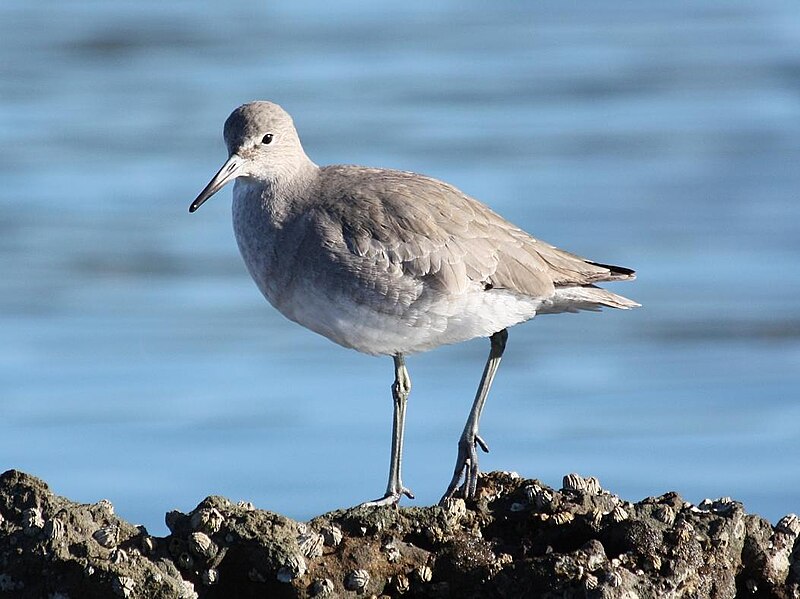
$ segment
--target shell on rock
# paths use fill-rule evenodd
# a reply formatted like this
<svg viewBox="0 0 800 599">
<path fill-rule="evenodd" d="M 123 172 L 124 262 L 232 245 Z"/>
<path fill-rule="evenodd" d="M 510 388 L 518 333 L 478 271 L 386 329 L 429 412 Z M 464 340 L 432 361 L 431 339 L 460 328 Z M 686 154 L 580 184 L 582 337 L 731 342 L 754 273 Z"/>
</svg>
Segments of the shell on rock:
<svg viewBox="0 0 800 599">
<path fill-rule="evenodd" d="M 399 573 L 394 578 L 394 585 L 396 589 L 399 594 L 403 594 L 407 592 L 410 588 L 410 582 L 408 578 L 405 574 Z"/>
<path fill-rule="evenodd" d="M 254 504 L 251 502 L 242 500 L 237 503 L 238 507 L 247 511 L 252 511 L 256 509 Z"/>
<path fill-rule="evenodd" d="M 586 565 L 589 571 L 593 571 L 599 569 L 607 560 L 604 548 L 597 540 L 588 550 L 587 548 Z"/>
<path fill-rule="evenodd" d="M 599 529 L 602 522 L 602 519 L 605 514 L 601 508 L 596 507 L 592 511 L 590 515 L 590 520 L 591 524 L 594 528 Z"/>
<path fill-rule="evenodd" d="M 721 514 L 726 514 L 734 509 L 737 503 L 730 497 L 726 496 L 714 500 L 711 504 L 711 511 Z"/>
<path fill-rule="evenodd" d="M 312 559 L 323 555 L 323 547 L 325 543 L 324 535 L 311 531 L 299 535 L 297 538 L 298 545 L 302 554 L 307 558 Z"/>
<path fill-rule="evenodd" d="M 400 560 L 401 554 L 399 549 L 396 544 L 392 541 L 383 545 L 381 548 L 381 551 L 386 554 L 387 559 L 390 563 L 394 563 Z"/>
<path fill-rule="evenodd" d="M 213 535 L 219 531 L 224 521 L 224 516 L 215 508 L 203 508 L 196 511 L 192 514 L 190 522 L 193 530 L 205 533 L 209 535 Z"/>
<path fill-rule="evenodd" d="M 329 597 L 333 595 L 335 589 L 334 584 L 331 580 L 327 578 L 315 580 L 311 587 L 311 596 L 325 598 L 323 597 Z"/>
<path fill-rule="evenodd" d="M 566 511 L 562 511 L 557 513 L 553 515 L 553 520 L 557 525 L 561 525 L 566 524 L 574 520 L 574 514 L 570 512 Z"/>
<path fill-rule="evenodd" d="M 563 489 L 569 491 L 575 491 L 588 494 L 599 494 L 602 490 L 602 489 L 599 479 L 593 476 L 587 477 L 583 477 L 576 473 L 571 473 L 563 476 L 562 487 Z"/>
<path fill-rule="evenodd" d="M 26 536 L 32 536 L 38 533 L 43 528 L 45 523 L 42 514 L 41 509 L 37 507 L 29 508 L 23 511 L 22 516 L 22 525 L 23 531 Z"/>
<path fill-rule="evenodd" d="M 93 505 L 100 511 L 108 518 L 114 515 L 115 512 L 113 504 L 107 499 L 102 499 Z"/>
<path fill-rule="evenodd" d="M 142 536 L 141 545 L 141 550 L 144 555 L 150 555 L 156 548 L 156 539 L 150 535 L 146 534 Z"/>
<path fill-rule="evenodd" d="M 124 550 L 116 546 L 112 551 L 110 558 L 110 561 L 114 564 L 120 564 L 128 561 L 129 559 L 128 553 Z"/>
<path fill-rule="evenodd" d="M 115 524 L 110 524 L 101 527 L 92 534 L 93 538 L 102 546 L 109 549 L 113 548 L 117 545 L 119 536 L 119 527 Z"/>
<path fill-rule="evenodd" d="M 564 476 L 562 482 L 562 486 L 563 490 L 585 492 L 587 488 L 587 481 L 583 477 L 576 473 L 571 473 Z"/>
<path fill-rule="evenodd" d="M 322 527 L 320 532 L 324 540 L 324 544 L 331 547 L 337 547 L 342 542 L 343 536 L 341 528 L 333 523 Z"/>
<path fill-rule="evenodd" d="M 609 570 L 606 574 L 606 580 L 610 587 L 617 587 L 621 586 L 622 582 L 622 576 L 618 571 L 614 570 Z"/>
<path fill-rule="evenodd" d="M 618 523 L 628 519 L 629 515 L 627 511 L 621 505 L 617 505 L 612 511 L 610 515 L 611 515 L 611 520 Z"/>
<path fill-rule="evenodd" d="M 416 570 L 416 573 L 421 582 L 430 582 L 433 577 L 433 571 L 428 565 L 424 565 Z"/>
<path fill-rule="evenodd" d="M 589 476 L 586 480 L 587 493 L 594 494 L 600 494 L 602 491 L 602 487 L 598 478 L 593 476 Z"/>
<path fill-rule="evenodd" d="M 217 548 L 215 544 L 208 535 L 202 532 L 194 532 L 189 535 L 188 542 L 188 546 L 190 551 L 199 557 L 209 559 L 214 557 L 217 553 Z"/>
<path fill-rule="evenodd" d="M 586 493 L 592 495 L 596 495 L 604 489 L 600 485 L 600 480 L 595 476 L 588 476 L 585 478 L 574 472 L 572 473 L 565 475 L 561 485 L 565 491 L 577 491 L 581 493 Z"/>
<path fill-rule="evenodd" d="M 297 578 L 303 576 L 307 569 L 306 562 L 302 555 L 296 554 L 291 554 L 287 559 L 283 566 L 277 571 L 277 579 L 281 582 L 288 583 Z"/>
<path fill-rule="evenodd" d="M 584 585 L 587 590 L 593 590 L 597 588 L 599 584 L 598 578 L 592 574 L 587 573 L 584 579 Z"/>
<path fill-rule="evenodd" d="M 64 522 L 58 518 L 54 518 L 47 521 L 44 526 L 44 532 L 48 539 L 54 542 L 58 542 L 64 537 L 66 528 Z"/>
<path fill-rule="evenodd" d="M 355 591 L 359 591 L 365 588 L 369 582 L 370 576 L 366 570 L 360 569 L 356 569 L 351 571 L 345 576 L 344 585 L 347 590 Z"/>
<path fill-rule="evenodd" d="M 800 519 L 795 513 L 790 513 L 779 520 L 775 527 L 777 531 L 785 533 L 797 537 L 800 533 Z"/>
<path fill-rule="evenodd" d="M 676 518 L 676 512 L 671 506 L 667 505 L 659 505 L 653 514 L 655 518 L 664 523 L 668 525 L 672 525 Z"/>
<path fill-rule="evenodd" d="M 205 586 L 211 586 L 215 584 L 219 581 L 219 572 L 214 568 L 210 568 L 203 571 L 202 576 L 202 581 Z"/>
<path fill-rule="evenodd" d="M 538 508 L 540 509 L 549 507 L 551 505 L 553 498 L 553 493 L 549 490 L 537 484 L 526 486 L 525 490 L 528 500 Z"/>
</svg>

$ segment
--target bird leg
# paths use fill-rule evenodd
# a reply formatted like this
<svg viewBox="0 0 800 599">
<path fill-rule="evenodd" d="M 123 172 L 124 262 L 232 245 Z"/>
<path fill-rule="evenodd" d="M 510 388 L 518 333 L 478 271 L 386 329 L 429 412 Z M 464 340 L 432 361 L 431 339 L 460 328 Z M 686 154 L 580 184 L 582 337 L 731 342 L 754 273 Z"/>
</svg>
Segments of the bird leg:
<svg viewBox="0 0 800 599">
<path fill-rule="evenodd" d="M 363 506 L 380 506 L 396 504 L 403 495 L 413 500 L 414 496 L 411 491 L 403 486 L 401 480 L 401 468 L 405 418 L 407 401 L 411 388 L 411 380 L 405 365 L 403 354 L 394 355 L 395 380 L 392 386 L 392 393 L 394 405 L 391 456 L 389 475 L 389 479 L 385 495 L 381 498 L 373 501 L 365 502 Z"/>
<path fill-rule="evenodd" d="M 478 433 L 480 416 L 504 351 L 508 337 L 507 329 L 503 329 L 490 337 L 491 348 L 479 386 L 477 393 L 463 431 L 458 443 L 458 454 L 453 476 L 445 493 L 441 499 L 440 504 L 453 497 L 463 476 L 464 482 L 462 487 L 465 498 L 473 498 L 476 492 L 479 471 L 476 446 L 480 447 L 484 452 L 488 452 L 488 446 Z"/>
</svg>

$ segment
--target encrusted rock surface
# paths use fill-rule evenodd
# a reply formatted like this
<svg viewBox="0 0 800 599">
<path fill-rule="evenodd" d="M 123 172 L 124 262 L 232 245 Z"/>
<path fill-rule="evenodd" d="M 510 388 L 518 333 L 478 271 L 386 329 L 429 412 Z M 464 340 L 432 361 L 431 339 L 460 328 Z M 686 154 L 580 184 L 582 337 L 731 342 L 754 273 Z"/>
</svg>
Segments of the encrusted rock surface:
<svg viewBox="0 0 800 599">
<path fill-rule="evenodd" d="M 110 502 L 82 505 L 54 495 L 43 481 L 15 470 L 0 475 L 0 597 L 70 598 L 365 597 L 479 597 L 730 598 L 735 597 L 800 598 L 800 518 L 789 515 L 773 526 L 760 517 L 746 514 L 741 504 L 727 498 L 690 505 L 673 492 L 632 504 L 602 489 L 597 479 L 568 475 L 560 491 L 513 474 L 496 472 L 481 477 L 477 501 L 452 500 L 446 507 L 354 508 L 332 512 L 303 523 L 243 503 L 235 504 L 221 497 L 208 497 L 190 513 L 170 512 L 166 519 L 171 535 L 159 539 L 115 516 Z"/>
</svg>

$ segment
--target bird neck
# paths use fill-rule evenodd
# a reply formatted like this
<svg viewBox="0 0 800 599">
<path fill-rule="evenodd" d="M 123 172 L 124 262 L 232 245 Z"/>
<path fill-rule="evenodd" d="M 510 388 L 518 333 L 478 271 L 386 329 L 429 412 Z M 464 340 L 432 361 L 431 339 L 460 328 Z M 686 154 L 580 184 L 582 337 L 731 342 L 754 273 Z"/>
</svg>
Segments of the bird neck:
<svg viewBox="0 0 800 599">
<path fill-rule="evenodd" d="M 304 191 L 309 187 L 318 176 L 319 167 L 302 152 L 292 160 L 286 161 L 273 171 L 270 177 L 265 182 L 265 198 L 272 197 L 276 198 L 302 196 Z"/>
<path fill-rule="evenodd" d="M 303 154 L 303 159 L 288 161 L 278 169 L 273 169 L 269 176 L 264 178 L 242 177 L 236 180 L 234 191 L 234 213 L 240 215 L 247 222 L 255 214 L 266 215 L 271 226 L 282 227 L 285 222 L 292 219 L 303 210 L 310 198 L 309 190 L 313 187 L 319 176 L 319 167 Z"/>
</svg>

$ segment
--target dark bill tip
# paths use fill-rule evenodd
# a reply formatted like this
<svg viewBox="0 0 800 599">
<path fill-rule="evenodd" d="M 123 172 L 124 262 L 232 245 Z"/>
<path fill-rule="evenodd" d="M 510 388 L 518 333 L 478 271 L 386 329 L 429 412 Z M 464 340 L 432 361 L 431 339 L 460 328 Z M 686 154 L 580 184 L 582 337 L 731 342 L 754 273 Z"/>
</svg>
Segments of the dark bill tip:
<svg viewBox="0 0 800 599">
<path fill-rule="evenodd" d="M 230 157 L 192 203 L 189 208 L 189 213 L 193 213 L 207 200 L 217 192 L 230 181 L 239 176 L 242 163 L 241 158 L 233 153 Z"/>
</svg>

